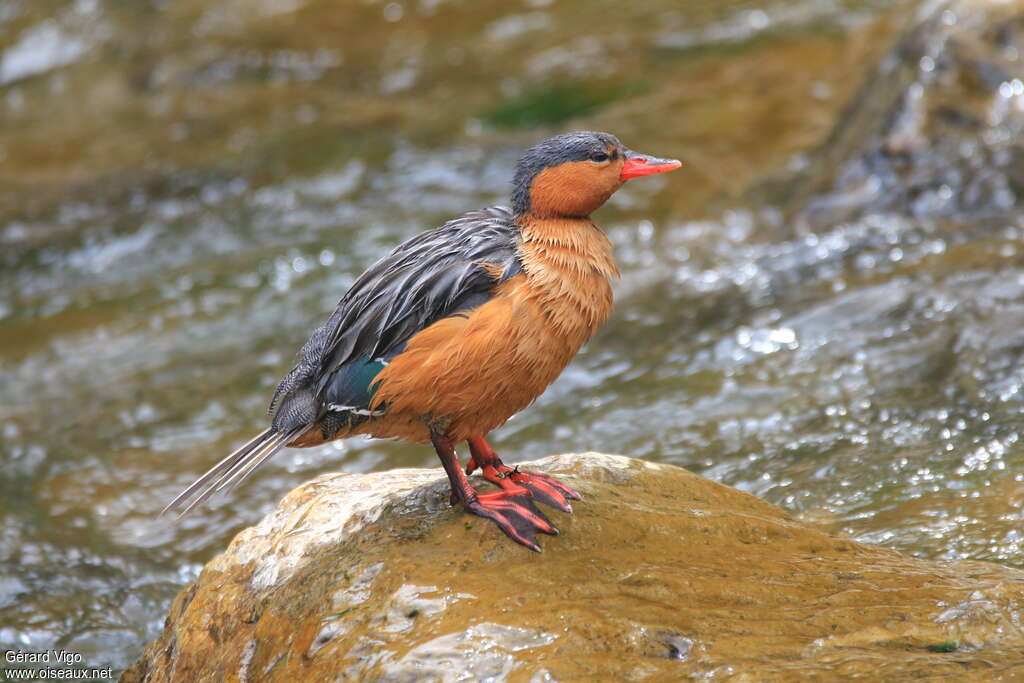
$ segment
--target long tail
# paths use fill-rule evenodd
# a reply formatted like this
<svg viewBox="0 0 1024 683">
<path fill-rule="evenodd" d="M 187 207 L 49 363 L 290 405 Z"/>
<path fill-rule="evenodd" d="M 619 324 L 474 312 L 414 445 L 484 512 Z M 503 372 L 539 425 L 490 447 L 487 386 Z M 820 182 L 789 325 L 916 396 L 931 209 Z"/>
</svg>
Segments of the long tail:
<svg viewBox="0 0 1024 683">
<path fill-rule="evenodd" d="M 299 429 L 282 433 L 271 428 L 262 432 L 218 463 L 177 496 L 161 513 L 161 516 L 172 510 L 179 511 L 178 519 L 183 516 L 217 492 L 226 489 L 230 491 L 250 475 L 263 463 L 278 452 L 303 430 Z"/>
</svg>

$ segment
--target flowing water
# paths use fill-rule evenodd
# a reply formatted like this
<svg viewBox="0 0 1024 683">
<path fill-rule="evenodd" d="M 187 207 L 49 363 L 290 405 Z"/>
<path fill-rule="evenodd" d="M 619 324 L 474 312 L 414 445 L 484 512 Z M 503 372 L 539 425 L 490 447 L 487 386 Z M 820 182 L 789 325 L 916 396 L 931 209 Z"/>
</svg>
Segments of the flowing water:
<svg viewBox="0 0 1024 683">
<path fill-rule="evenodd" d="M 265 423 L 266 401 L 294 353 L 358 274 L 397 242 L 465 210 L 505 200 L 516 154 L 531 141 L 565 128 L 609 129 L 637 150 L 685 160 L 678 173 L 631 183 L 596 217 L 615 243 L 622 274 L 614 317 L 545 396 L 495 434 L 494 446 L 511 461 L 568 451 L 599 450 L 673 463 L 755 494 L 839 533 L 925 557 L 982 559 L 1023 566 L 1024 447 L 1017 437 L 1024 420 L 1024 216 L 1016 209 L 1024 96 L 1013 12 L 968 48 L 943 37 L 985 16 L 983 1 L 939 13 L 920 36 L 902 39 L 928 6 L 862 1 L 584 3 L 580 1 L 331 3 L 324 0 L 10 1 L 0 7 L 0 535 L 0 648 L 70 648 L 94 666 L 124 667 L 158 633 L 171 598 L 240 529 L 256 521 L 289 489 L 318 473 L 436 465 L 430 448 L 359 439 L 280 455 L 229 498 L 218 498 L 175 525 L 156 515 L 182 487 Z"/>
</svg>

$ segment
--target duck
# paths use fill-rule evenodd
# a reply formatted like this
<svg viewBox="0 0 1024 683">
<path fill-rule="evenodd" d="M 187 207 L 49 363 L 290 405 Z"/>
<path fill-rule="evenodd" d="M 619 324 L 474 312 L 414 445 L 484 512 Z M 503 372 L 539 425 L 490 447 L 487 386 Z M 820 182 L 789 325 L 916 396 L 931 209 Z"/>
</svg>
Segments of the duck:
<svg viewBox="0 0 1024 683">
<path fill-rule="evenodd" d="M 549 137 L 525 151 L 515 168 L 510 205 L 474 210 L 403 242 L 356 279 L 327 320 L 314 330 L 299 352 L 296 364 L 279 382 L 269 404 L 270 425 L 211 468 L 177 496 L 164 510 L 186 514 L 217 492 L 232 490 L 284 447 L 310 447 L 358 435 L 432 445 L 450 482 L 452 504 L 493 522 L 507 536 L 531 550 L 541 551 L 536 535 L 559 533 L 536 503 L 568 513 L 582 495 L 553 476 L 507 466 L 487 440 L 487 435 L 540 396 L 609 316 L 613 305 L 612 283 L 619 275 L 610 241 L 590 216 L 630 179 L 676 170 L 681 162 L 633 152 L 608 132 L 577 131 Z M 496 490 L 480 492 L 468 478 L 477 470 Z M 463 469 L 455 449 L 466 441 L 470 456 Z"/>
</svg>

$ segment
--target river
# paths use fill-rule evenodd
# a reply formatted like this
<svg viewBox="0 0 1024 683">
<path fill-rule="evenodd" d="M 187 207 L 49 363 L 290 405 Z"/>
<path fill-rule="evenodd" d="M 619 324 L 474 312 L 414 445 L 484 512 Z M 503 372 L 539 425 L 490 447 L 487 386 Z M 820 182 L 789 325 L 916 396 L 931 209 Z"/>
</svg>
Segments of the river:
<svg viewBox="0 0 1024 683">
<path fill-rule="evenodd" d="M 430 448 L 358 439 L 278 456 L 229 498 L 218 498 L 175 525 L 156 516 L 180 489 L 263 425 L 269 395 L 304 340 L 361 271 L 398 242 L 465 210 L 506 201 L 514 160 L 524 147 L 553 132 L 575 128 L 609 130 L 636 150 L 684 160 L 683 170 L 628 186 L 595 216 L 613 240 L 621 271 L 613 317 L 548 393 L 495 434 L 494 446 L 510 461 L 591 449 L 673 463 L 761 497 L 833 532 L 929 558 L 970 558 L 1022 566 L 1024 381 L 1024 215 L 1016 206 L 1024 93 L 1016 23 L 989 18 L 998 29 L 971 28 L 987 3 L 971 15 L 947 9 L 913 33 L 929 3 L 824 0 L 589 3 L 581 0 L 365 2 L 314 0 L 146 0 L 10 0 L 0 12 L 0 648 L 68 648 L 90 665 L 123 668 L 157 635 L 172 597 L 241 529 L 259 520 L 289 489 L 320 472 L 437 465 Z M 973 47 L 961 48 L 942 37 L 959 29 L 981 37 Z"/>
</svg>

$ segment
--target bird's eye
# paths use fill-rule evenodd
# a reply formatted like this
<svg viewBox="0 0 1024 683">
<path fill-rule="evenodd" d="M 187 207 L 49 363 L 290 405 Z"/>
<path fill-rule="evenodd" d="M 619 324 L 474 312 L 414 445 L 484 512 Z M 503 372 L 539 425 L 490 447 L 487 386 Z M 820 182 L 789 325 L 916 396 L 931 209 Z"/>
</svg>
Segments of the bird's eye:
<svg viewBox="0 0 1024 683">
<path fill-rule="evenodd" d="M 604 152 L 598 152 L 591 155 L 590 159 L 593 161 L 598 163 L 607 161 L 609 159 L 609 155 Z"/>
</svg>

